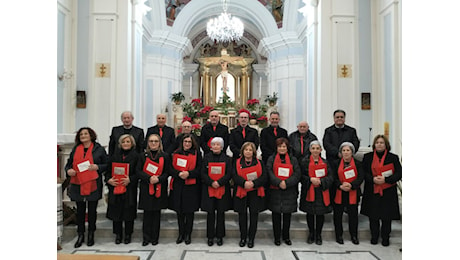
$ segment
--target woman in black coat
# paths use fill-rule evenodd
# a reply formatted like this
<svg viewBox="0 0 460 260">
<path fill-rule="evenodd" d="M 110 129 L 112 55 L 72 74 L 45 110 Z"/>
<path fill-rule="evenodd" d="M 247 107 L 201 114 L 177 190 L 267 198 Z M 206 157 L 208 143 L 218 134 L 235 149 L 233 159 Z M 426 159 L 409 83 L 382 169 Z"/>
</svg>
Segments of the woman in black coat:
<svg viewBox="0 0 460 260">
<path fill-rule="evenodd" d="M 388 246 L 391 229 L 391 221 L 401 219 L 396 183 L 402 178 L 402 168 L 398 156 L 390 152 L 391 148 L 389 141 L 384 135 L 378 135 L 374 138 L 373 147 L 374 151 L 364 155 L 363 162 L 363 167 L 365 178 L 365 182 L 361 214 L 368 216 L 369 218 L 371 234 L 371 244 L 378 244 L 379 233 L 381 234 L 383 246 Z"/>
<path fill-rule="evenodd" d="M 320 156 L 322 149 L 320 142 L 317 140 L 310 142 L 309 146 L 310 156 L 303 158 L 301 163 L 302 175 L 300 180 L 302 185 L 301 190 L 299 210 L 307 213 L 306 217 L 309 233 L 307 240 L 308 245 L 314 242 L 318 245 L 322 245 L 322 238 L 321 234 L 325 218 L 325 214 L 332 212 L 332 205 L 330 199 L 330 192 L 329 190 L 334 181 L 332 171 L 328 162 Z"/>
<path fill-rule="evenodd" d="M 178 149 L 172 154 L 172 167 L 170 173 L 172 177 L 171 182 L 171 190 L 169 196 L 169 208 L 173 210 L 177 213 L 177 217 L 179 230 L 179 235 L 176 241 L 177 245 L 183 241 L 187 244 L 191 244 L 191 235 L 193 228 L 194 212 L 199 210 L 201 199 L 200 200 L 201 186 L 200 179 L 202 160 L 201 154 L 196 143 L 190 134 L 185 134 L 182 139 L 182 143 Z"/>
<path fill-rule="evenodd" d="M 214 137 L 211 142 L 211 152 L 205 155 L 201 172 L 202 188 L 201 205 L 201 209 L 207 212 L 207 230 L 208 246 L 213 246 L 215 236 L 217 239 L 217 245 L 220 246 L 223 244 L 223 238 L 225 235 L 225 211 L 226 211 L 232 208 L 232 200 L 229 180 L 230 181 L 232 174 L 232 160 L 223 152 L 224 142 L 223 138 L 219 137 Z M 217 223 L 216 220 L 216 214 L 217 216 Z"/>
<path fill-rule="evenodd" d="M 265 194 L 265 190 L 264 186 L 268 181 L 268 177 L 266 172 L 266 168 L 261 161 L 256 158 L 257 152 L 255 145 L 251 142 L 247 142 L 242 145 L 240 156 L 236 161 L 236 164 L 233 171 L 233 178 L 235 187 L 234 194 L 234 211 L 238 212 L 239 219 L 240 239 L 239 246 L 243 248 L 246 244 L 246 239 L 248 238 L 247 244 L 250 249 L 254 246 L 254 241 L 257 229 L 258 219 L 258 213 L 266 209 Z M 247 211 L 249 207 L 250 224 L 249 225 L 249 234 L 248 231 L 248 216 Z"/>
<path fill-rule="evenodd" d="M 336 242 L 340 244 L 344 244 L 343 237 L 343 232 L 342 217 L 344 212 L 347 212 L 348 216 L 349 231 L 351 238 L 352 244 L 359 244 L 358 233 L 358 207 L 361 194 L 361 190 L 360 186 L 364 179 L 361 163 L 353 158 L 353 154 L 355 153 L 355 146 L 350 142 L 343 142 L 339 148 L 339 152 L 341 155 L 341 159 L 334 162 L 333 168 L 334 178 L 334 185 L 332 190 L 334 201 L 333 205 L 334 213 L 334 223 L 336 238 Z"/>
<path fill-rule="evenodd" d="M 292 245 L 289 232 L 291 221 L 291 214 L 297 211 L 298 185 L 301 175 L 299 166 L 296 157 L 288 154 L 289 142 L 287 138 L 284 137 L 276 139 L 276 153 L 268 158 L 267 163 L 267 168 L 270 184 L 270 190 L 268 198 L 268 207 L 272 212 L 272 219 L 275 245 L 279 246 L 281 244 L 280 239 L 282 232 L 282 240 L 288 245 Z"/>
<path fill-rule="evenodd" d="M 156 134 L 151 134 L 148 138 L 146 151 L 140 157 L 139 162 L 137 165 L 137 174 L 140 180 L 140 184 L 139 209 L 144 210 L 143 224 L 142 228 L 143 234 L 143 240 L 142 245 L 146 247 L 151 241 L 152 245 L 157 245 L 159 240 L 161 210 L 167 208 L 168 204 L 168 199 L 167 188 L 170 166 L 170 158 L 168 154 L 164 152 L 160 136 Z"/>
<path fill-rule="evenodd" d="M 68 195 L 72 201 L 76 201 L 77 211 L 77 229 L 78 237 L 74 247 L 77 248 L 81 246 L 84 241 L 86 207 L 88 206 L 88 238 L 87 245 L 90 246 L 94 245 L 94 233 L 96 229 L 97 209 L 98 202 L 102 197 L 102 175 L 107 167 L 107 155 L 105 150 L 100 144 L 96 142 L 97 136 L 94 130 L 88 127 L 83 127 L 78 130 L 75 139 L 75 145 L 66 164 L 65 169 L 68 178 L 70 176 L 70 185 L 68 188 Z"/>
<path fill-rule="evenodd" d="M 113 221 L 113 232 L 116 236 L 115 243 L 120 244 L 123 238 L 123 220 L 125 223 L 125 236 L 124 243 L 129 245 L 133 233 L 134 221 L 137 215 L 137 199 L 138 177 L 136 174 L 136 167 L 139 159 L 139 155 L 135 148 L 136 144 L 133 135 L 125 134 L 118 139 L 118 145 L 120 149 L 116 149 L 114 153 L 109 159 L 107 166 L 108 169 L 105 174 L 105 181 L 109 191 L 108 196 L 108 205 L 106 217 Z"/>
</svg>

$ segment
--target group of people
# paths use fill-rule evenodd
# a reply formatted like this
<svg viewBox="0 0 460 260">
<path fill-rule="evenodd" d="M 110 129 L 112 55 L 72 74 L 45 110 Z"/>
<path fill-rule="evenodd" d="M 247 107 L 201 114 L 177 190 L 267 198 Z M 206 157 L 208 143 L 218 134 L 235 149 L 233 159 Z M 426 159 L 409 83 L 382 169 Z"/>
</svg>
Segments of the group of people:
<svg viewBox="0 0 460 260">
<path fill-rule="evenodd" d="M 75 144 L 65 168 L 71 184 L 68 189 L 69 197 L 77 204 L 77 240 L 74 246 L 79 247 L 85 242 L 85 212 L 88 211 L 88 227 L 87 246 L 94 246 L 94 233 L 96 229 L 96 211 L 98 200 L 102 198 L 103 182 L 108 188 L 108 205 L 106 217 L 112 220 L 116 244 L 130 244 L 138 208 L 143 211 L 143 246 L 150 244 L 156 245 L 159 241 L 161 210 L 168 208 L 177 213 L 178 233 L 176 243 L 190 244 L 193 230 L 194 213 L 200 210 L 207 213 L 207 244 L 222 246 L 225 235 L 225 212 L 231 210 L 238 213 L 240 236 L 239 246 L 253 248 L 256 235 L 259 213 L 268 209 L 272 216 L 274 244 L 278 246 L 283 242 L 291 246 L 290 233 L 291 215 L 298 210 L 306 213 L 308 230 L 307 243 L 323 244 L 321 234 L 326 214 L 333 212 L 333 219 L 337 244 L 344 244 L 342 220 L 343 213 L 347 212 L 350 237 L 353 244 L 359 244 L 358 231 L 358 207 L 362 196 L 361 213 L 369 218 L 372 244 L 377 244 L 381 236 L 383 246 L 388 246 L 392 220 L 400 219 L 400 213 L 396 183 L 402 178 L 402 171 L 398 156 L 390 152 L 391 147 L 385 135 L 377 135 L 372 143 L 373 152 L 365 154 L 362 162 L 353 158 L 360 143 L 354 128 L 345 124 L 345 110 L 334 111 L 334 124 L 324 130 L 323 147 L 304 120 L 299 123 L 296 131 L 288 135 L 287 131 L 279 126 L 279 112 L 271 112 L 269 119 L 270 125 L 261 130 L 260 137 L 257 130 L 248 126 L 249 110 L 240 110 L 238 114 L 238 126 L 230 131 L 227 126 L 221 124 L 218 111 L 211 111 L 208 123 L 202 127 L 201 135 L 197 136 L 191 132 L 191 122 L 182 122 L 182 131 L 177 137 L 173 128 L 166 126 L 166 114 L 157 114 L 157 125 L 149 128 L 144 139 L 144 130 L 132 125 L 134 118 L 131 112 L 122 113 L 121 118 L 123 125 L 112 128 L 107 156 L 106 150 L 96 141 L 96 133 L 89 127 L 79 128 L 75 138 Z M 259 146 L 262 152 L 260 160 L 256 154 Z M 326 158 L 320 156 L 324 146 Z M 227 147 L 232 152 L 232 157 L 227 155 Z M 361 185 L 364 180 L 364 189 L 361 193 Z"/>
</svg>

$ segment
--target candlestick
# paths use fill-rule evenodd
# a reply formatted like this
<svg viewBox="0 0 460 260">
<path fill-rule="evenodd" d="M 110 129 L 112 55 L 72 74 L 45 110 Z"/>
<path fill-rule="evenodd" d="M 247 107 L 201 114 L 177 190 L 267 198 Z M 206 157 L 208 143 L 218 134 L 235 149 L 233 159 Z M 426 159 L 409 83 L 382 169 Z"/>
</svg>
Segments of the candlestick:
<svg viewBox="0 0 460 260">
<path fill-rule="evenodd" d="M 262 77 L 260 77 L 259 80 L 259 100 L 261 97 L 261 93 L 262 81 Z"/>
<path fill-rule="evenodd" d="M 192 76 L 190 76 L 190 98 L 192 95 Z"/>
</svg>

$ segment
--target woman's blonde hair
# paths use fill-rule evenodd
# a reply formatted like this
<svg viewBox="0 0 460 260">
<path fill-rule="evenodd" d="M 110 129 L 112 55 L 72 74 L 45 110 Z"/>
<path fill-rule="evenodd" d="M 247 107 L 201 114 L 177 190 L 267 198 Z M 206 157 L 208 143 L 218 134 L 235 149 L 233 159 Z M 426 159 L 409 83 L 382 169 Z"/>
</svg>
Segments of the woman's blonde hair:
<svg viewBox="0 0 460 260">
<path fill-rule="evenodd" d="M 247 146 L 251 146 L 251 147 L 253 151 L 253 158 L 256 158 L 257 156 L 257 150 L 255 144 L 252 142 L 245 142 L 242 146 L 240 152 L 240 157 L 244 157 L 244 151 Z"/>
<path fill-rule="evenodd" d="M 134 137 L 132 135 L 128 134 L 124 134 L 122 135 L 121 135 L 118 141 L 118 146 L 121 150 L 121 145 L 122 141 L 126 138 L 129 138 L 132 144 L 132 148 L 133 150 L 136 146 L 136 143 Z"/>
</svg>

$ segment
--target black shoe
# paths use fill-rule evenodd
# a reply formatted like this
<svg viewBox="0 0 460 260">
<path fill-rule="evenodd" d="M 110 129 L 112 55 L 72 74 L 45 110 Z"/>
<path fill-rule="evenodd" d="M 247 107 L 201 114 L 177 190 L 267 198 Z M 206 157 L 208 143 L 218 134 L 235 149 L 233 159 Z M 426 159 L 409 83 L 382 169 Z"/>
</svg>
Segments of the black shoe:
<svg viewBox="0 0 460 260">
<path fill-rule="evenodd" d="M 191 235 L 190 234 L 186 234 L 184 237 L 185 244 L 187 244 L 187 245 L 191 243 Z"/>
<path fill-rule="evenodd" d="M 375 245 L 378 244 L 378 238 L 371 238 L 371 244 Z"/>
<path fill-rule="evenodd" d="M 321 235 L 317 235 L 316 237 L 316 241 L 315 241 L 317 245 L 322 245 L 322 239 Z"/>
<path fill-rule="evenodd" d="M 77 240 L 74 246 L 75 248 L 79 248 L 82 244 L 84 241 L 84 233 L 79 233 L 78 236 Z"/>
<path fill-rule="evenodd" d="M 128 244 L 131 243 L 131 234 L 127 234 L 125 237 L 124 242 L 124 244 Z"/>
<path fill-rule="evenodd" d="M 291 244 L 292 246 L 292 243 L 290 239 L 284 239 L 285 244 L 290 246 Z"/>
<path fill-rule="evenodd" d="M 213 239 L 209 239 L 209 237 L 207 242 L 208 246 L 213 246 L 214 242 L 213 243 Z"/>
<path fill-rule="evenodd" d="M 222 246 L 223 244 L 223 239 L 221 238 L 217 238 L 217 242 L 216 242 L 218 246 Z"/>
<path fill-rule="evenodd" d="M 344 241 L 342 236 L 336 236 L 336 242 L 339 244 L 344 244 Z"/>
<path fill-rule="evenodd" d="M 351 236 L 351 240 L 353 244 L 358 245 L 359 244 L 359 240 L 358 240 L 357 236 Z"/>
<path fill-rule="evenodd" d="M 153 242 L 152 240 L 152 245 L 157 245 L 159 243 L 158 240 L 154 240 Z"/>
<path fill-rule="evenodd" d="M 176 244 L 179 244 L 183 242 L 184 238 L 183 234 L 179 234 L 179 235 L 176 241 Z"/>
<path fill-rule="evenodd" d="M 390 242 L 389 243 L 389 239 L 382 239 L 382 246 L 386 246 L 384 247 L 389 246 Z"/>
<path fill-rule="evenodd" d="M 241 247 L 244 247 L 246 244 L 246 239 L 241 239 L 239 243 L 240 248 Z"/>
<path fill-rule="evenodd" d="M 248 248 L 253 248 L 254 246 L 254 240 L 253 239 L 249 239 L 248 242 L 247 246 L 248 244 Z"/>
<path fill-rule="evenodd" d="M 307 243 L 310 244 L 314 243 L 315 239 L 314 234 L 313 232 L 310 232 L 307 239 Z"/>
<path fill-rule="evenodd" d="M 94 244 L 94 231 L 89 231 L 88 236 L 87 246 L 93 246 Z"/>
<path fill-rule="evenodd" d="M 280 246 L 281 243 L 279 239 L 275 239 L 274 243 L 276 246 Z"/>
<path fill-rule="evenodd" d="M 120 234 L 116 234 L 115 244 L 120 244 L 122 240 L 122 235 Z"/>
<path fill-rule="evenodd" d="M 142 246 L 147 246 L 149 243 L 150 242 L 145 240 L 142 242 Z"/>
</svg>

